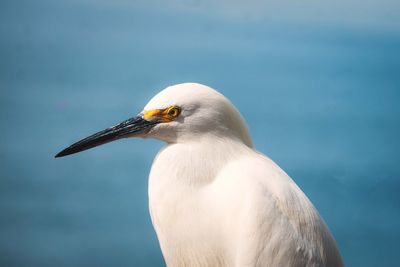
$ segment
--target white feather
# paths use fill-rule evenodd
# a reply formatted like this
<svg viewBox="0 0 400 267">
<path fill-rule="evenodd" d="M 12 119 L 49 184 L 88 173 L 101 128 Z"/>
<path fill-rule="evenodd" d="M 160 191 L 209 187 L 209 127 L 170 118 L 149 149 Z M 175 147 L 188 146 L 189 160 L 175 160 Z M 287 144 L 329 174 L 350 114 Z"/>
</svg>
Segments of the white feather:
<svg viewBox="0 0 400 267">
<path fill-rule="evenodd" d="M 167 88 L 152 99 L 144 110 L 164 108 L 174 104 L 182 107 L 182 114 L 176 122 L 158 124 L 148 135 L 166 141 L 167 145 L 160 151 L 154 161 L 149 178 L 149 202 L 152 221 L 155 228 L 166 263 L 169 267 L 190 266 L 224 266 L 228 267 L 261 266 L 343 266 L 342 261 L 334 240 L 325 224 L 312 204 L 290 177 L 271 160 L 253 149 L 251 139 L 244 121 L 237 110 L 224 96 L 210 88 L 199 84 L 182 84 Z"/>
</svg>

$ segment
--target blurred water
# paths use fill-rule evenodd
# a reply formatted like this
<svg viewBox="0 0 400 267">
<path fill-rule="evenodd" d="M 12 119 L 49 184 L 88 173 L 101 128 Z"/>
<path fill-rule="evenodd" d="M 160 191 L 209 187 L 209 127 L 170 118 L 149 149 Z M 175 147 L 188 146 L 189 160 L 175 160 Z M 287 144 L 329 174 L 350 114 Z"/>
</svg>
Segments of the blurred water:
<svg viewBox="0 0 400 267">
<path fill-rule="evenodd" d="M 268 155 L 292 176 L 313 202 L 327 222 L 337 241 L 347 266 L 397 266 L 400 213 L 400 168 L 398 161 L 400 126 L 400 35 L 396 27 L 368 24 L 334 21 L 316 23 L 311 18 L 285 19 L 276 16 L 225 16 L 217 12 L 198 12 L 194 3 L 188 11 L 143 3 L 133 4 L 122 1 L 112 4 L 99 1 L 3 1 L 0 5 L 0 117 L 2 128 L 0 140 L 0 266 L 163 266 L 163 261 L 147 210 L 147 177 L 151 161 L 163 143 L 151 140 L 124 140 L 56 161 L 53 154 L 78 139 L 136 114 L 155 93 L 170 84 L 188 81 L 200 82 L 216 88 L 229 97 L 242 112 L 248 123 L 257 148 Z"/>
</svg>

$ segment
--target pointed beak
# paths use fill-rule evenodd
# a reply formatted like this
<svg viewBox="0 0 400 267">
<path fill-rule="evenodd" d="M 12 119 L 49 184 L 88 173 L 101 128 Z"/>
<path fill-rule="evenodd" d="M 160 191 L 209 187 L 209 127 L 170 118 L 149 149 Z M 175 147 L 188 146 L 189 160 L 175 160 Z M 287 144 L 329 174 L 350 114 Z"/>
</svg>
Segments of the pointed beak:
<svg viewBox="0 0 400 267">
<path fill-rule="evenodd" d="M 140 136 L 147 133 L 152 127 L 158 123 L 157 121 L 151 121 L 144 119 L 140 114 L 139 116 L 126 120 L 114 126 L 101 131 L 96 133 L 73 144 L 55 155 L 56 158 L 65 156 L 76 153 L 110 142 L 123 138 L 128 137 L 136 136 Z"/>
</svg>

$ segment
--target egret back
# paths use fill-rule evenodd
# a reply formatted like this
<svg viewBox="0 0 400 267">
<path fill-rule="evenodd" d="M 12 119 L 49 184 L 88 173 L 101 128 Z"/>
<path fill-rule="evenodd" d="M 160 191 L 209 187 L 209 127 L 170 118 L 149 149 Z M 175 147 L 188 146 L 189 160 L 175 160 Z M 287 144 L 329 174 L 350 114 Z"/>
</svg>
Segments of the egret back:
<svg viewBox="0 0 400 267">
<path fill-rule="evenodd" d="M 150 210 L 153 223 L 157 233 L 164 256 L 168 266 L 342 266 L 341 259 L 334 241 L 325 224 L 309 200 L 288 175 L 269 159 L 237 140 L 224 140 L 216 138 L 205 138 L 199 142 L 168 145 L 160 151 L 154 162 L 150 176 L 149 185 Z"/>
</svg>

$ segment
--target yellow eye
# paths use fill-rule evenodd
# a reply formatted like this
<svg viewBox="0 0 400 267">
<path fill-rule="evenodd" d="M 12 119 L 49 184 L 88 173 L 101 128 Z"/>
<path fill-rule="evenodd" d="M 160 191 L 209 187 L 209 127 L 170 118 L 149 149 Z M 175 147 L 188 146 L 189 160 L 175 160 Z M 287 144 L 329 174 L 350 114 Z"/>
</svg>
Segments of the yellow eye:
<svg viewBox="0 0 400 267">
<path fill-rule="evenodd" d="M 171 117 L 175 118 L 180 115 L 181 109 L 179 107 L 173 106 L 174 107 L 170 107 L 167 111 L 167 114 Z"/>
</svg>

